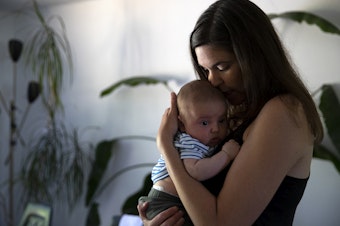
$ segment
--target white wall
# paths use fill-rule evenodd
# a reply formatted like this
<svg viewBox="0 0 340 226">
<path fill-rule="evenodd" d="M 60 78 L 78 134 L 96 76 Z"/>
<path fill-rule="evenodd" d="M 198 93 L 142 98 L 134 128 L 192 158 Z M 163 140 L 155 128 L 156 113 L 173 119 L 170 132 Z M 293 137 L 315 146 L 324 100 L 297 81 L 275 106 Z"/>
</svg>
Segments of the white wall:
<svg viewBox="0 0 340 226">
<path fill-rule="evenodd" d="M 66 121 L 72 126 L 82 129 L 92 126 L 96 128 L 83 133 L 82 139 L 95 143 L 102 140 L 125 135 L 144 135 L 155 136 L 157 131 L 160 118 L 169 102 L 169 92 L 162 86 L 141 87 L 137 89 L 123 88 L 104 98 L 99 97 L 100 92 L 118 80 L 134 75 L 172 75 L 184 82 L 194 78 L 188 50 L 188 37 L 199 14 L 213 1 L 209 0 L 174 0 L 170 1 L 148 0 L 94 0 L 50 7 L 45 13 L 62 15 L 66 25 L 68 37 L 72 47 L 74 62 L 74 79 L 72 85 L 66 84 L 64 95 Z M 339 82 L 340 36 L 327 35 L 313 27 L 277 20 L 275 25 L 309 89 L 314 90 L 324 83 Z M 337 213 L 340 206 L 340 177 L 331 164 L 320 160 L 313 160 L 311 175 L 305 194 L 298 208 L 294 226 L 338 225 L 340 218 Z M 127 196 L 138 190 L 149 168 L 129 172 L 125 177 L 120 177 L 98 198 L 103 226 L 110 225 L 112 216 L 120 213 L 120 206 Z M 267 13 L 294 10 L 305 10 L 326 17 L 340 27 L 340 2 L 336 0 L 304 0 L 286 1 L 274 0 L 270 1 L 254 0 Z M 27 23 L 25 18 L 1 17 L 0 26 L 2 30 L 0 34 L 0 53 L 1 63 L 0 90 L 10 96 L 11 80 L 1 74 L 12 74 L 11 64 L 7 54 L 7 40 L 13 37 L 26 38 L 21 29 Z M 122 143 L 125 151 L 120 152 L 111 163 L 109 171 L 113 172 L 127 165 L 144 162 L 155 162 L 159 156 L 154 143 Z M 81 204 L 71 214 L 59 209 L 55 210 L 54 225 L 84 225 L 87 210 Z M 6 127 L 7 119 L 2 111 L 0 115 L 0 134 L 1 162 L 4 158 L 7 142 Z M 38 126 L 39 110 L 34 110 L 24 128 L 27 135 Z M 1 182 L 6 175 L 4 166 L 0 164 Z M 173 83 L 172 87 L 176 91 L 181 84 Z M 18 73 L 23 74 L 28 73 L 21 68 Z M 25 97 L 25 91 L 22 91 L 21 97 Z"/>
</svg>

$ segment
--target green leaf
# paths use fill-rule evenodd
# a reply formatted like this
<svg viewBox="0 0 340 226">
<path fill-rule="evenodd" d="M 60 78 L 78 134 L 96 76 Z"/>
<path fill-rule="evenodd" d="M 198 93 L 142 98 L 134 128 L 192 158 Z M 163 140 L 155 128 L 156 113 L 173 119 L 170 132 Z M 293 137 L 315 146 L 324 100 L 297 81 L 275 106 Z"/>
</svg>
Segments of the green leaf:
<svg viewBox="0 0 340 226">
<path fill-rule="evenodd" d="M 86 198 L 86 206 L 88 206 L 92 200 L 93 197 L 97 189 L 100 184 L 102 178 L 105 173 L 108 163 L 111 158 L 112 152 L 112 147 L 116 141 L 117 140 L 113 140 L 109 141 L 104 141 L 100 142 L 96 148 L 95 153 L 95 160 L 93 165 L 89 176 L 87 189 Z"/>
<path fill-rule="evenodd" d="M 328 160 L 332 162 L 339 173 L 340 173 L 340 159 L 334 154 L 324 146 L 320 144 L 321 145 L 317 145 L 314 147 L 313 156 L 313 157 L 318 158 L 325 160 Z"/>
<path fill-rule="evenodd" d="M 154 163 L 140 163 L 142 164 L 137 164 L 130 166 L 124 168 L 120 170 L 112 175 L 105 181 L 101 183 L 101 186 L 96 189 L 96 196 L 100 196 L 103 191 L 117 178 L 121 175 L 125 173 L 134 169 L 142 168 L 146 167 L 150 167 L 150 168 L 154 166 Z"/>
<path fill-rule="evenodd" d="M 322 93 L 320 99 L 319 109 L 321 110 L 327 130 L 329 136 L 334 145 L 340 155 L 340 104 L 332 85 L 326 85 L 328 84 L 321 86 Z"/>
<path fill-rule="evenodd" d="M 92 203 L 88 214 L 87 217 L 86 222 L 86 226 L 100 226 L 101 222 L 100 220 L 100 216 L 98 210 L 99 205 L 96 203 Z"/>
<path fill-rule="evenodd" d="M 340 29 L 336 26 L 327 20 L 321 17 L 314 14 L 308 12 L 298 11 L 290 11 L 292 12 L 287 12 L 279 14 L 268 14 L 269 19 L 282 18 L 290 19 L 292 20 L 299 23 L 305 22 L 311 25 L 315 25 L 319 27 L 323 32 L 330 33 L 340 35 Z"/>
<path fill-rule="evenodd" d="M 124 203 L 122 207 L 122 213 L 127 214 L 139 215 L 137 208 L 135 207 L 137 206 L 139 197 L 143 196 L 147 196 L 153 184 L 151 178 L 151 174 L 149 174 L 145 177 L 144 182 L 142 188 L 135 193 L 128 197 Z"/>
<path fill-rule="evenodd" d="M 30 38 L 25 46 L 26 64 L 30 66 L 37 77 L 40 85 L 42 88 L 41 96 L 44 104 L 49 113 L 49 116 L 53 119 L 55 110 L 60 108 L 63 111 L 63 104 L 60 95 L 62 89 L 64 74 L 64 66 L 68 66 L 70 74 L 70 78 L 72 78 L 73 72 L 71 49 L 66 34 L 66 27 L 61 17 L 57 16 L 46 19 L 45 18 L 40 10 L 36 0 L 33 0 L 34 11 L 41 25 L 37 29 L 32 32 L 32 38 Z M 60 32 L 53 28 L 57 25 L 60 25 Z M 56 23 L 50 23 L 53 18 L 57 19 Z"/>
<path fill-rule="evenodd" d="M 103 141 L 98 144 L 95 150 L 95 160 L 90 173 L 88 180 L 87 190 L 85 203 L 88 207 L 96 196 L 101 194 L 101 193 L 107 186 L 109 184 L 117 177 L 127 171 L 137 168 L 148 166 L 150 166 L 150 163 L 141 164 L 137 164 L 123 169 L 110 176 L 108 180 L 104 182 L 101 181 L 106 171 L 107 166 L 115 149 L 114 145 L 119 141 L 127 139 L 138 139 L 142 140 L 155 142 L 157 140 L 153 137 L 143 136 L 136 136 L 132 135 L 130 136 L 126 136 L 118 137 L 108 141 Z"/>
<path fill-rule="evenodd" d="M 133 87 L 143 84 L 148 84 L 146 85 L 153 84 L 162 84 L 169 88 L 166 81 L 159 79 L 153 78 L 153 77 L 135 76 L 137 77 L 133 77 L 119 81 L 120 82 L 115 83 L 101 92 L 101 97 L 105 96 L 111 93 L 123 85 L 125 85 Z"/>
</svg>

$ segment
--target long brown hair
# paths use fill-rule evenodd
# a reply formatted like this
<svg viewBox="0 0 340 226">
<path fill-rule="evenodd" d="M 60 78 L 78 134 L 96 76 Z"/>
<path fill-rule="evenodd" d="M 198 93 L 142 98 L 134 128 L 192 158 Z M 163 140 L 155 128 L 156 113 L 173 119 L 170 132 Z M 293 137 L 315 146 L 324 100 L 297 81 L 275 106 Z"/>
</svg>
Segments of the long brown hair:
<svg viewBox="0 0 340 226">
<path fill-rule="evenodd" d="M 206 79 L 206 75 L 198 63 L 195 48 L 202 45 L 214 45 L 225 49 L 234 53 L 242 72 L 242 76 L 247 98 L 248 106 L 248 111 L 247 118 L 255 118 L 259 112 L 267 101 L 276 96 L 284 94 L 290 94 L 297 98 L 303 106 L 307 119 L 309 123 L 316 142 L 320 142 L 323 137 L 323 129 L 321 121 L 314 102 L 309 92 L 292 66 L 277 34 L 268 16 L 258 7 L 250 1 L 246 0 L 219 0 L 211 5 L 199 18 L 190 37 L 190 48 L 193 65 L 196 72 L 201 79 Z"/>
</svg>

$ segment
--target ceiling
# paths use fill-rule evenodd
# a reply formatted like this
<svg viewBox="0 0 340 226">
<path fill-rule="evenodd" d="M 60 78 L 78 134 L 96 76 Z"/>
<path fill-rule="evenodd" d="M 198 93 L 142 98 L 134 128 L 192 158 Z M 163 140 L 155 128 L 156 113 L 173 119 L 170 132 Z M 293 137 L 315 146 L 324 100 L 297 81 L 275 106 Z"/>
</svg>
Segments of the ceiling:
<svg viewBox="0 0 340 226">
<path fill-rule="evenodd" d="M 26 8 L 28 8 L 32 6 L 32 0 L 0 0 L 0 11 L 13 11 L 20 10 Z M 56 4 L 62 4 L 75 2 L 84 1 L 88 1 L 86 0 L 36 0 L 37 3 L 41 6 L 51 5 Z"/>
</svg>

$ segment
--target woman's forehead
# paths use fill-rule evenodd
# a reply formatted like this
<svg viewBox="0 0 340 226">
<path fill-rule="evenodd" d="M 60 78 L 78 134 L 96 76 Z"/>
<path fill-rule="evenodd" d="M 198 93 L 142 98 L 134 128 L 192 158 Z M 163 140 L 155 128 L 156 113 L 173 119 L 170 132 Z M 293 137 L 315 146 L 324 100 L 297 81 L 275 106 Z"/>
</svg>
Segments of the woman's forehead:
<svg viewBox="0 0 340 226">
<path fill-rule="evenodd" d="M 202 66 L 206 67 L 205 66 L 210 67 L 214 65 L 219 62 L 223 62 L 227 61 L 232 60 L 235 58 L 233 52 L 229 51 L 224 48 L 220 48 L 216 46 L 210 45 L 204 45 L 202 46 L 196 47 L 195 50 L 197 57 L 198 63 Z"/>
</svg>

